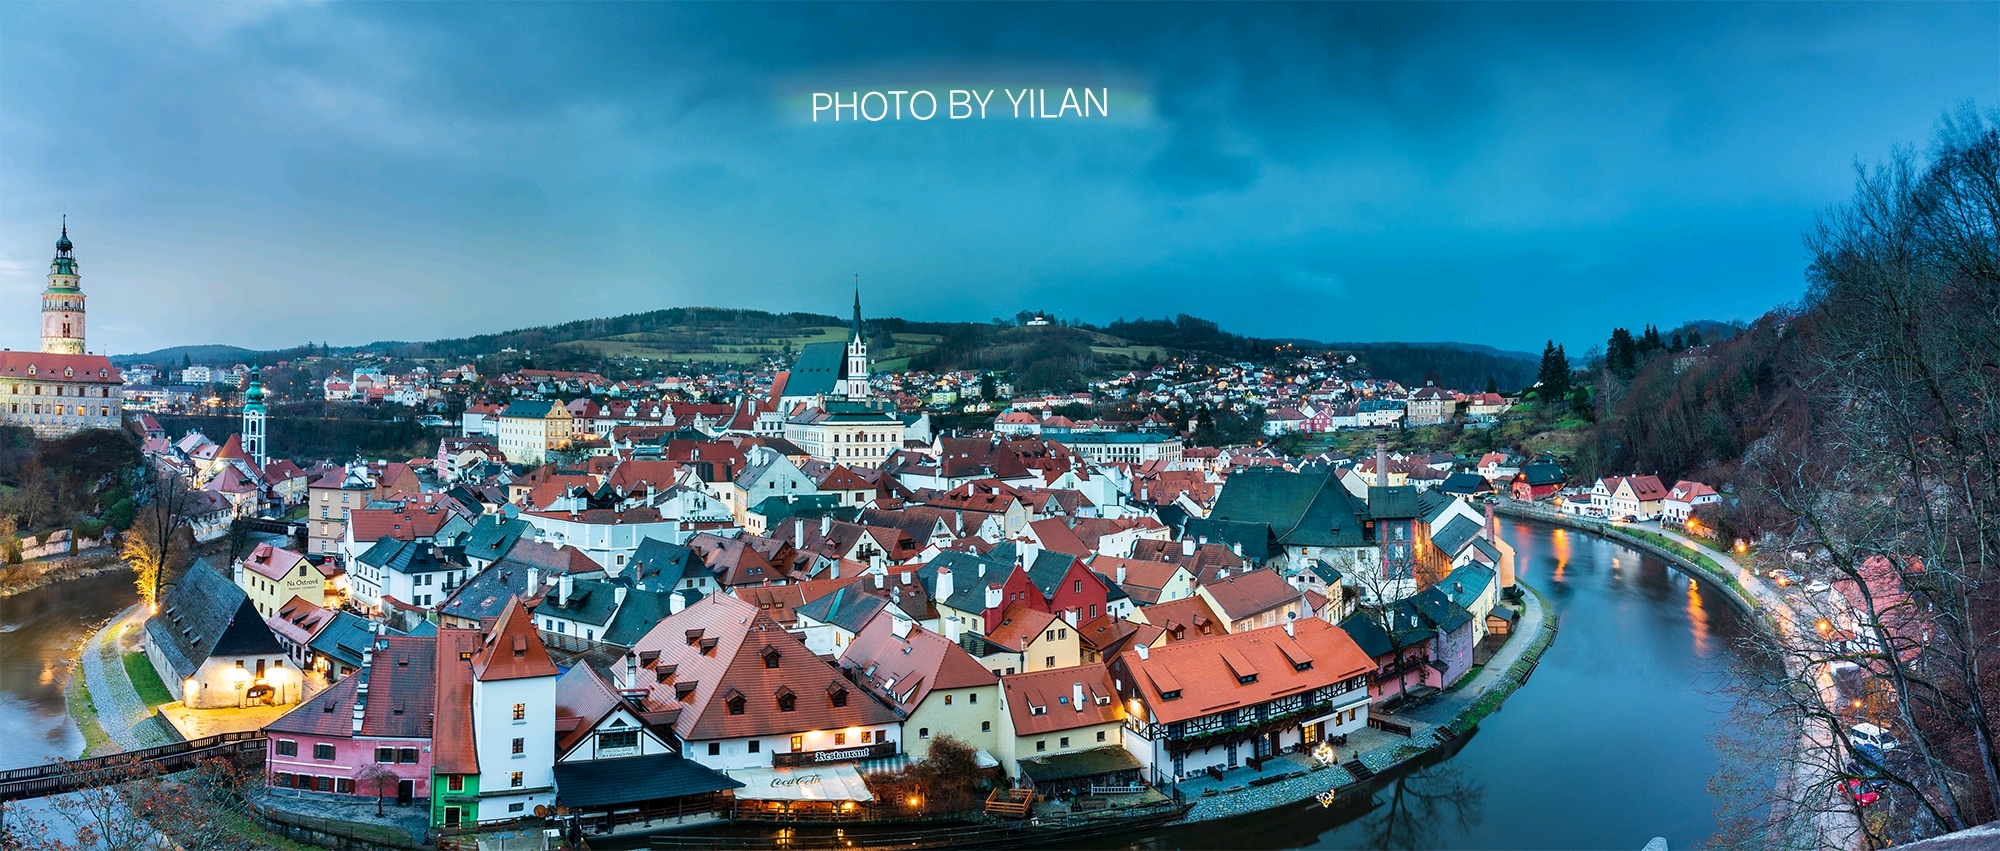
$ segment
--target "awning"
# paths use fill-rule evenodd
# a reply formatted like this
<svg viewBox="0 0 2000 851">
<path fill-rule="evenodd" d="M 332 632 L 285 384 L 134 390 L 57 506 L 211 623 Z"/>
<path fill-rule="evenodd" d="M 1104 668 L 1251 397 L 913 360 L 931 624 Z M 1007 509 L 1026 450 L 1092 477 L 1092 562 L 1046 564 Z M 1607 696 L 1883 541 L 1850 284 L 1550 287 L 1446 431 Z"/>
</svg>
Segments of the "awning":
<svg viewBox="0 0 2000 851">
<path fill-rule="evenodd" d="M 1020 773 L 1034 782 L 1046 782 L 1095 777 L 1143 768 L 1138 760 L 1129 752 L 1119 746 L 1106 746 L 1078 752 L 1019 760 Z"/>
<path fill-rule="evenodd" d="M 675 754 L 655 754 L 641 756 L 562 763 L 554 765 L 559 803 L 569 807 L 593 807 L 641 802 L 708 793 L 736 787 L 742 784 L 725 775 Z"/>
<path fill-rule="evenodd" d="M 1001 766 L 999 761 L 985 749 L 976 750 L 975 757 L 975 764 L 981 768 L 993 768 Z"/>
<path fill-rule="evenodd" d="M 1489 611 L 1489 616 L 1493 617 L 1497 617 L 1507 622 L 1514 622 L 1519 616 L 1517 612 L 1511 608 L 1502 606 L 1497 606 Z"/>
<path fill-rule="evenodd" d="M 873 797 L 860 774 L 850 763 L 835 763 L 809 767 L 791 768 L 758 768 L 733 770 L 728 773 L 732 779 L 743 784 L 735 796 L 740 800 L 814 801 L 872 801 Z"/>
</svg>

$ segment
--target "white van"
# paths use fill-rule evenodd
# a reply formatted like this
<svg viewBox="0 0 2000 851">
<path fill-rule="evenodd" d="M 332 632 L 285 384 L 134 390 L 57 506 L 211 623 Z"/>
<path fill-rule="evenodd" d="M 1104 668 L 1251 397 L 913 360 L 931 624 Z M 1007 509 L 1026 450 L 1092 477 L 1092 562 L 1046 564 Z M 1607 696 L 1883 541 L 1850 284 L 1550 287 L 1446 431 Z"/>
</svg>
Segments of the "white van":
<svg viewBox="0 0 2000 851">
<path fill-rule="evenodd" d="M 1874 724 L 1865 722 L 1851 726 L 1849 736 L 1856 746 L 1869 745 L 1884 752 L 1896 749 L 1899 743 L 1888 731 Z"/>
</svg>

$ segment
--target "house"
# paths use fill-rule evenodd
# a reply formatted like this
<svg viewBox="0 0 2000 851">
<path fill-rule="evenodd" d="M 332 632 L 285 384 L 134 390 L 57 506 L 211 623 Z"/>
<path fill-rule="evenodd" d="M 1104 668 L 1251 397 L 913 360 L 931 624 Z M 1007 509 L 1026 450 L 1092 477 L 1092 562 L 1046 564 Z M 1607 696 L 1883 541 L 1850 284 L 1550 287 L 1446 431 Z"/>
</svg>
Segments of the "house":
<svg viewBox="0 0 2000 851">
<path fill-rule="evenodd" d="M 436 636 L 398 636 L 376 637 L 363 651 L 362 665 L 355 674 L 337 682 L 263 728 L 268 747 L 264 768 L 269 786 L 310 792 L 376 798 L 395 797 L 400 805 L 431 794 L 431 708 L 435 701 Z"/>
<path fill-rule="evenodd" d="M 892 608 L 877 613 L 846 646 L 837 663 L 848 679 L 883 703 L 902 719 L 905 750 L 913 760 L 926 757 L 934 737 L 949 735 L 975 749 L 991 753 L 999 747 L 1000 737 L 993 724 L 1000 707 L 999 678 L 952 639 L 918 625 Z"/>
<path fill-rule="evenodd" d="M 1590 512 L 1596 516 L 1614 519 L 1632 518 L 1642 522 L 1659 518 L 1662 512 L 1662 504 L 1667 495 L 1667 490 L 1656 476 L 1611 477 L 1599 479 L 1591 491 Z"/>
<path fill-rule="evenodd" d="M 552 806 L 554 797 L 555 687 L 559 671 L 541 640 L 525 607 L 515 600 L 480 637 L 476 648 L 449 659 L 440 654 L 437 664 L 454 668 L 453 682 L 469 681 L 469 705 L 438 714 L 437 729 L 442 730 L 447 721 L 470 723 L 471 741 L 454 745 L 471 750 L 442 760 L 438 773 L 451 772 L 445 780 L 447 793 L 462 791 L 453 784 L 472 783 L 478 792 L 470 804 L 472 821 L 485 822 L 523 818 L 539 807 Z M 441 693 L 448 677 L 438 676 Z"/>
<path fill-rule="evenodd" d="M 998 624 L 984 636 L 987 641 L 1010 652 L 1021 654 L 1023 672 L 1073 667 L 1081 663 L 1079 638 L 1076 629 L 1055 614 L 1016 603 L 1007 606 L 1001 611 Z"/>
<path fill-rule="evenodd" d="M 1714 489 L 1704 483 L 1682 480 L 1676 483 L 1661 502 L 1661 522 L 1673 525 L 1686 526 L 1694 511 L 1702 506 L 1720 503 L 1721 497 Z"/>
<path fill-rule="evenodd" d="M 822 656 L 839 657 L 859 633 L 880 612 L 889 607 L 889 600 L 885 597 L 865 592 L 858 583 L 851 583 L 828 594 L 807 602 L 795 610 L 795 622 L 792 628 L 811 651 Z"/>
<path fill-rule="evenodd" d="M 1309 617 L 1270 628 L 1173 643 L 1159 648 L 1136 647 L 1120 655 L 1111 665 L 1114 688 L 1128 702 L 1125 746 L 1158 784 L 1214 769 L 1227 769 L 1292 748 L 1305 748 L 1366 727 L 1370 696 L 1367 679 L 1374 665 L 1367 654 L 1340 628 Z"/>
<path fill-rule="evenodd" d="M 1220 576 L 1198 585 L 1196 591 L 1223 620 L 1227 632 L 1233 633 L 1280 625 L 1291 620 L 1313 616 L 1302 591 L 1272 569 L 1259 569 Z"/>
<path fill-rule="evenodd" d="M 1387 605 L 1358 612 L 1341 621 L 1339 625 L 1373 661 L 1373 671 L 1369 679 L 1371 693 L 1377 701 L 1423 688 L 1438 689 L 1451 683 L 1442 678 L 1443 661 L 1433 665 L 1434 645 L 1439 639 L 1438 626 L 1407 598 Z"/>
<path fill-rule="evenodd" d="M 244 590 L 261 617 L 269 618 L 295 596 L 312 605 L 323 607 L 329 605 L 330 579 L 329 568 L 312 563 L 302 554 L 267 543 L 260 543 L 236 563 L 233 575 L 236 584 Z"/>
<path fill-rule="evenodd" d="M 1228 634 L 1228 624 L 1213 608 L 1206 597 L 1192 595 L 1188 597 L 1141 608 L 1132 617 L 1136 621 L 1162 629 L 1164 639 L 1169 643 Z"/>
<path fill-rule="evenodd" d="M 147 620 L 146 656 L 173 697 L 192 709 L 237 708 L 260 704 L 285 705 L 301 700 L 303 684 L 296 668 L 287 664 L 287 653 L 245 592 L 205 559 L 192 565 L 179 580 L 162 594 L 159 611 Z"/>
<path fill-rule="evenodd" d="M 556 763 L 554 767 L 558 805 L 587 819 L 611 820 L 616 815 L 639 811 L 704 813 L 720 809 L 723 803 L 718 794 L 745 785 L 682 755 L 671 732 L 655 722 L 660 718 L 618 692 L 614 665 L 607 671 L 591 663 L 574 665 L 558 679 L 556 687 Z"/>
<path fill-rule="evenodd" d="M 1195 593 L 1195 576 L 1187 567 L 1175 563 L 1100 556 L 1092 557 L 1087 564 L 1090 569 L 1120 588 L 1136 606 L 1143 607 L 1185 598 Z"/>
<path fill-rule="evenodd" d="M 1441 482 L 1435 486 L 1434 490 L 1455 496 L 1470 497 L 1486 495 L 1493 493 L 1493 486 L 1487 478 L 1473 473 L 1451 473 Z"/>
<path fill-rule="evenodd" d="M 510 404 L 497 415 L 496 442 L 502 454 L 513 463 L 535 466 L 545 463 L 551 453 L 568 448 L 574 437 L 573 416 L 567 407 L 558 401 L 544 400 L 519 400 Z"/>
<path fill-rule="evenodd" d="M 858 780 L 852 761 L 899 755 L 904 725 L 893 711 L 870 696 L 751 603 L 715 593 L 662 620 L 632 647 L 634 663 L 626 668 L 618 690 L 642 695 L 643 704 L 661 718 L 684 744 L 684 754 L 706 766 L 728 771 L 748 783 L 738 770 L 809 765 Z"/>
<path fill-rule="evenodd" d="M 1509 483 L 1513 499 L 1530 502 L 1544 500 L 1556 495 L 1566 483 L 1567 475 L 1553 460 L 1545 458 L 1527 465 L 1514 475 Z"/>
<path fill-rule="evenodd" d="M 454 559 L 454 553 L 429 541 L 406 541 L 384 536 L 356 557 L 348 574 L 355 601 L 370 608 L 382 608 L 391 600 L 426 609 L 442 602 L 472 575 L 469 566 Z"/>
<path fill-rule="evenodd" d="M 1016 674 L 1001 679 L 1002 705 L 998 757 L 1002 770 L 1020 785 L 1033 787 L 1039 796 L 1056 797 L 1069 792 L 1088 792 L 1091 785 L 1122 785 L 1141 782 L 1144 767 L 1124 746 L 1125 710 L 1106 665 L 1095 664 L 1072 668 Z"/>
</svg>

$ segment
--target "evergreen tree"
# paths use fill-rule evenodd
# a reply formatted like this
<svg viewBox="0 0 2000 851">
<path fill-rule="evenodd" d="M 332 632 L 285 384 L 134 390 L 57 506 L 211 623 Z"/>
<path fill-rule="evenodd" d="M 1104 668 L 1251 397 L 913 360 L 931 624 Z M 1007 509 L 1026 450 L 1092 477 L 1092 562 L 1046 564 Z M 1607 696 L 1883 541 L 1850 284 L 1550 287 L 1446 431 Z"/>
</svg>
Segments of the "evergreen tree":
<svg viewBox="0 0 2000 851">
<path fill-rule="evenodd" d="M 1636 374 L 1639 362 L 1640 351 L 1638 342 L 1629 330 L 1620 327 L 1614 329 L 1606 348 L 1606 365 L 1613 375 L 1621 379 L 1628 380 Z"/>
<path fill-rule="evenodd" d="M 1567 396 L 1570 388 L 1570 368 L 1563 348 L 1550 340 L 1546 344 L 1537 378 L 1540 388 L 1537 393 L 1537 397 L 1546 401 L 1557 402 L 1563 401 Z"/>
<path fill-rule="evenodd" d="M 1489 375 L 1486 382 L 1485 391 L 1487 393 L 1498 393 L 1498 387 L 1496 379 L 1491 375 Z"/>
<path fill-rule="evenodd" d="M 1677 331 L 1672 334 L 1669 344 L 1669 351 L 1677 352 L 1686 348 L 1682 334 Z"/>
</svg>

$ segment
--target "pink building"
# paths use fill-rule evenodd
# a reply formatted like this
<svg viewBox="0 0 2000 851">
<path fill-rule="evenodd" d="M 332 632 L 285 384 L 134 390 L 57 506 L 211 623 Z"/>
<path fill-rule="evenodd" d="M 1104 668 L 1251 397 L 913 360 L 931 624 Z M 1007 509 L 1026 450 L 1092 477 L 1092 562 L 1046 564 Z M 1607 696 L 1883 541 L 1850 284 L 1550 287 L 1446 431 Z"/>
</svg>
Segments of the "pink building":
<svg viewBox="0 0 2000 851">
<path fill-rule="evenodd" d="M 267 726 L 267 782 L 274 787 L 367 797 L 396 796 L 399 802 L 428 799 L 431 767 L 430 726 L 435 690 L 435 636 L 383 636 L 363 652 L 363 667 Z M 374 781 L 376 765 L 393 778 Z"/>
</svg>

